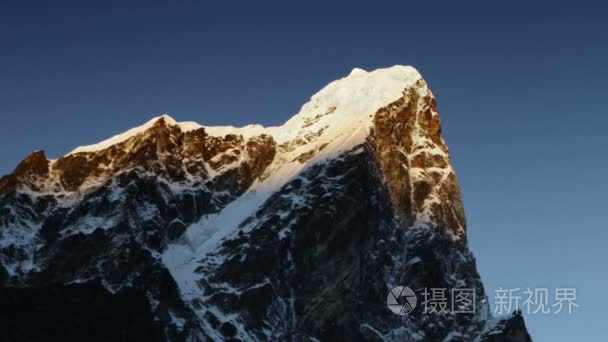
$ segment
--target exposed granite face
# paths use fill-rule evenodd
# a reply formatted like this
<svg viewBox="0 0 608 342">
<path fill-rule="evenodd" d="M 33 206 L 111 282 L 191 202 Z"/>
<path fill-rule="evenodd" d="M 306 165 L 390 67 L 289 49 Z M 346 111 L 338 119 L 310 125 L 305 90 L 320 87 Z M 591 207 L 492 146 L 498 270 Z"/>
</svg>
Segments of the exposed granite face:
<svg viewBox="0 0 608 342">
<path fill-rule="evenodd" d="M 214 137 L 210 137 L 208 141 L 209 148 L 205 154 L 204 159 L 208 164 L 213 172 L 219 174 L 208 183 L 210 189 L 217 191 L 227 191 L 231 193 L 240 194 L 247 190 L 254 180 L 260 177 L 273 160 L 276 153 L 276 144 L 271 136 L 263 135 L 248 139 L 246 142 L 243 137 L 231 134 L 223 138 Z"/>
<path fill-rule="evenodd" d="M 372 136 L 376 144 L 378 158 L 396 210 L 404 224 L 411 225 L 422 222 L 432 222 L 445 228 L 460 238 L 466 238 L 465 230 L 466 222 L 458 182 L 450 161 L 447 147 L 441 136 L 441 123 L 436 108 L 436 100 L 429 94 L 421 95 L 411 87 L 405 93 L 403 97 L 377 112 L 374 117 L 374 127 Z M 425 87 L 421 79 L 417 87 Z"/>
</svg>

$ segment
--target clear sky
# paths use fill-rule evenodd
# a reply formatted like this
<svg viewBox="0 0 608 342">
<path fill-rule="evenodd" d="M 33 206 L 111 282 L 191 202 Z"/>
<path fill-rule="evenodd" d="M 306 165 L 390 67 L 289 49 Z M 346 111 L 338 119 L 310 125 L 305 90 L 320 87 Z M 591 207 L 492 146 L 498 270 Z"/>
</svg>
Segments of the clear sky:
<svg viewBox="0 0 608 342">
<path fill-rule="evenodd" d="M 221 1 L 138 2 L 116 1 L 7 1 L 0 2 L 0 174 L 8 173 L 27 154 L 40 148 L 55 158 L 79 145 L 93 143 L 142 123 L 153 116 L 167 112 L 180 121 L 193 120 L 203 124 L 279 124 L 289 118 L 315 92 L 330 81 L 346 75 L 354 67 L 369 69 L 397 64 L 416 65 L 437 97 L 446 138 L 461 182 L 468 220 L 470 244 L 490 296 L 496 288 L 577 288 L 579 308 L 571 315 L 527 315 L 527 325 L 536 341 L 607 340 L 607 265 L 608 259 L 606 126 L 608 122 L 605 102 L 608 74 L 608 9 L 601 2 L 517 1 L 425 1 L 343 3 L 287 1 L 280 3 Z"/>
</svg>

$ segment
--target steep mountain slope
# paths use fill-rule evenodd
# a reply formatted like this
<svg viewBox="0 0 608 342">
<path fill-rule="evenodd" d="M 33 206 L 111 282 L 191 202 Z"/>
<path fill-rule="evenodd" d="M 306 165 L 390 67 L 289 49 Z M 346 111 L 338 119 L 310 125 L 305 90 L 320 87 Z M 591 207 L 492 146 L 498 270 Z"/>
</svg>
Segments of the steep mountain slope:
<svg viewBox="0 0 608 342">
<path fill-rule="evenodd" d="M 368 72 L 358 69 L 320 90 L 296 115 L 280 127 L 207 127 L 194 123 L 180 123 L 165 115 L 95 145 L 79 147 L 57 160 L 48 160 L 43 152 L 35 152 L 18 165 L 13 173 L 0 179 L 0 281 L 13 298 L 27 297 L 32 289 L 57 297 L 57 304 L 91 293 L 109 303 L 99 309 L 101 313 L 125 306 L 125 293 L 129 293 L 135 303 L 146 302 L 136 314 L 153 318 L 125 329 L 130 336 L 139 336 L 152 325 L 159 340 L 270 340 L 529 341 L 525 326 L 518 315 L 497 322 L 490 317 L 484 290 L 466 241 L 466 223 L 457 180 L 443 139 L 435 100 L 419 73 L 411 67 L 398 66 Z M 477 297 L 474 314 L 437 314 L 415 311 L 409 316 L 394 315 L 385 305 L 387 291 L 401 284 L 417 290 L 426 288 L 473 289 Z M 74 324 L 72 313 L 57 309 L 59 324 Z M 40 322 L 24 313 L 19 322 L 36 326 Z M 107 328 L 99 337 L 116 340 Z M 13 336 L 25 336 L 26 331 L 16 330 Z"/>
</svg>

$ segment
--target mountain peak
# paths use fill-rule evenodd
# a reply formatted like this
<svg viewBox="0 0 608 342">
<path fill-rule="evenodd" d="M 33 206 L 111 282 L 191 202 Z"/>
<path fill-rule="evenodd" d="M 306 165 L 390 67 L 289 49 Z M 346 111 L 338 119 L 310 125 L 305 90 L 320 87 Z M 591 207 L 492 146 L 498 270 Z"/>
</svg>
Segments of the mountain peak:
<svg viewBox="0 0 608 342">
<path fill-rule="evenodd" d="M 350 76 L 362 75 L 367 73 L 367 71 L 363 69 L 359 68 L 353 68 L 349 75 Z"/>
<path fill-rule="evenodd" d="M 38 178 L 43 178 L 48 174 L 49 162 L 43 150 L 39 150 L 33 152 L 20 162 L 12 173 L 0 178 L 0 193 L 2 193 L 15 188 L 20 182 L 28 184 L 34 189 L 38 189 L 36 183 Z"/>
<path fill-rule="evenodd" d="M 156 123 L 165 123 L 169 125 L 174 125 L 177 123 L 175 119 L 168 114 L 163 114 L 161 115 L 150 120 L 150 121 L 154 121 Z"/>
<path fill-rule="evenodd" d="M 157 116 L 138 126 L 94 144 L 78 147 L 56 161 L 51 162 L 53 178 L 58 174 L 65 189 L 78 190 L 81 184 L 96 184 L 112 176 L 114 172 L 124 169 L 118 165 L 134 167 L 140 162 L 146 165 L 152 160 L 166 160 L 165 156 L 178 152 L 166 149 L 182 145 L 184 136 L 197 142 L 192 146 L 181 146 L 188 151 L 199 154 L 219 141 L 227 139 L 244 142 L 259 137 L 270 140 L 279 147 L 273 168 L 287 170 L 274 184 L 267 180 L 265 186 L 277 187 L 309 165 L 334 158 L 365 142 L 371 132 L 375 130 L 377 134 L 390 134 L 375 128 L 378 113 L 390 107 L 399 107 L 423 100 L 428 108 L 407 108 L 405 115 L 390 119 L 392 124 L 395 119 L 405 123 L 412 111 L 426 110 L 424 118 L 409 124 L 414 125 L 424 124 L 439 127 L 438 114 L 430 107 L 432 96 L 417 69 L 409 66 L 396 65 L 391 67 L 369 71 L 358 68 L 353 69 L 349 75 L 328 84 L 311 97 L 299 112 L 281 126 L 269 127 L 250 125 L 242 127 L 224 126 L 203 126 L 195 122 L 179 122 L 167 114 Z M 416 161 L 419 165 L 424 158 L 420 153 L 429 147 L 437 145 L 443 150 L 442 142 L 438 140 L 429 145 L 427 139 L 411 138 L 421 146 L 416 145 L 417 151 Z M 197 162 L 213 164 L 205 167 L 200 165 L 194 168 L 212 170 L 217 160 L 205 160 Z M 236 155 L 222 158 L 226 161 L 243 158 Z M 66 169 L 75 174 L 78 169 L 78 175 L 67 176 Z M 179 157 L 175 156 L 172 165 L 177 165 Z M 83 170 L 86 163 L 90 172 Z M 146 134 L 154 128 L 154 134 Z M 50 178 L 48 184 L 56 184 Z M 190 163 L 195 160 L 184 161 Z"/>
<path fill-rule="evenodd" d="M 110 138 L 91 145 L 80 146 L 70 151 L 67 155 L 86 152 L 93 152 L 101 150 L 120 143 L 136 135 L 140 134 L 157 125 L 166 124 L 172 126 L 177 124 L 176 120 L 167 114 L 165 114 L 152 118 L 142 125 L 135 127 L 124 132 L 113 136 Z"/>
<path fill-rule="evenodd" d="M 362 76 L 371 73 L 378 73 L 376 72 L 384 73 L 385 75 L 389 74 L 396 75 L 413 75 L 413 78 L 421 78 L 420 74 L 416 68 L 412 66 L 408 65 L 392 65 L 394 66 L 384 68 L 380 68 L 372 70 L 373 71 L 368 71 L 362 68 L 354 67 L 349 74 L 348 77 L 355 76 Z"/>
<path fill-rule="evenodd" d="M 83 286 L 135 307 L 148 307 L 149 312 L 133 315 L 154 321 L 170 341 L 213 340 L 372 340 L 403 341 L 418 335 L 432 341 L 444 341 L 456 336 L 465 341 L 493 341 L 513 332 L 523 338 L 512 340 L 528 342 L 521 317 L 510 318 L 501 324 L 492 323 L 487 302 L 473 300 L 473 314 L 457 317 L 443 314 L 427 319 L 412 315 L 401 321 L 388 310 L 367 310 L 383 306 L 387 290 L 406 281 L 413 288 L 467 288 L 483 299 L 484 291 L 466 240 L 466 225 L 458 182 L 441 134 L 441 124 L 434 97 L 416 69 L 404 65 L 370 71 L 358 69 L 322 88 L 284 126 L 205 127 L 193 122 L 178 122 L 166 114 L 94 145 L 83 146 L 52 162 L 40 151 L 32 153 L 11 174 L 0 179 L 0 286 L 4 283 L 26 288 L 59 283 L 82 304 L 92 295 L 71 290 Z M 355 294 L 354 300 L 340 300 L 346 294 Z M 150 305 L 135 305 L 138 297 Z M 44 297 L 56 296 L 56 289 Z"/>
</svg>

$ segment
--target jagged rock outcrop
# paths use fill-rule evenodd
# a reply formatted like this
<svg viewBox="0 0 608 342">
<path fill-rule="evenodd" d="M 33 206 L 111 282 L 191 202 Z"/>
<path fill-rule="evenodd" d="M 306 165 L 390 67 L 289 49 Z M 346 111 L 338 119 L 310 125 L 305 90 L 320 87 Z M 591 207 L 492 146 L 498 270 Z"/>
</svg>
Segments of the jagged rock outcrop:
<svg viewBox="0 0 608 342">
<path fill-rule="evenodd" d="M 182 183 L 188 181 L 204 182 L 214 180 L 210 184 L 222 190 L 230 190 L 236 195 L 242 193 L 264 170 L 273 159 L 275 151 L 275 143 L 271 137 L 264 134 L 246 139 L 242 135 L 230 134 L 220 137 L 207 135 L 203 127 L 184 132 L 169 116 L 162 116 L 144 125 L 140 133 L 129 137 L 122 141 L 99 150 L 82 148 L 53 161 L 47 160 L 43 151 L 35 152 L 22 161 L 14 172 L 0 179 L 0 193 L 5 193 L 15 189 L 18 184 L 22 188 L 44 193 L 82 192 L 114 177 L 122 172 L 137 169 L 141 172 L 148 173 L 172 183 Z"/>
<path fill-rule="evenodd" d="M 416 89 L 426 87 L 425 82 L 421 79 L 415 83 L 415 87 L 407 89 L 403 97 L 378 111 L 374 117 L 374 128 L 372 132 L 378 151 L 378 156 L 396 211 L 406 225 L 412 225 L 419 221 L 427 220 L 425 216 L 433 218 L 433 222 L 448 229 L 452 233 L 460 238 L 466 238 L 464 228 L 466 224 L 458 183 L 450 162 L 447 148 L 441 136 L 441 125 L 434 97 L 428 92 L 419 93 Z"/>
<path fill-rule="evenodd" d="M 132 339 L 183 341 L 227 340 L 256 341 L 337 341 L 530 341 L 522 316 L 514 315 L 492 324 L 484 289 L 466 240 L 466 223 L 457 179 L 441 134 L 441 123 L 434 98 L 416 69 L 398 66 L 369 72 L 356 69 L 347 77 L 331 83 L 305 104 L 297 115 L 279 127 L 207 127 L 192 123 L 180 123 L 165 115 L 98 144 L 81 147 L 56 160 L 48 160 L 42 152 L 35 152 L 0 182 L 0 301 L 14 297 L 13 304 L 0 308 L 0 315 L 6 316 L 5 308 L 17 311 L 14 328 L 4 327 L 14 339 L 40 340 L 42 335 L 31 335 L 25 326 L 37 326 L 49 336 L 61 334 L 42 321 L 44 314 L 36 311 L 29 318 L 21 307 L 43 299 L 58 324 L 75 325 L 73 314 L 83 311 L 87 296 L 94 296 L 96 305 L 82 317 L 89 323 L 118 309 L 124 318 L 91 330 L 101 338 L 116 340 L 116 327 Z M 401 284 L 419 291 L 425 288 L 472 289 L 477 299 L 474 312 L 465 314 L 432 314 L 417 309 L 407 316 L 394 315 L 385 305 L 387 291 Z M 87 333 L 77 330 L 62 338 L 85 338 Z M 142 317 L 125 326 L 134 315 Z M 72 311 L 61 308 L 65 302 Z"/>
<path fill-rule="evenodd" d="M 43 151 L 36 151 L 25 158 L 10 175 L 0 178 L 0 193 L 14 191 L 18 185 L 26 186 L 35 191 L 40 190 L 37 185 L 40 181 L 48 176 L 49 170 L 49 162 Z"/>
</svg>

